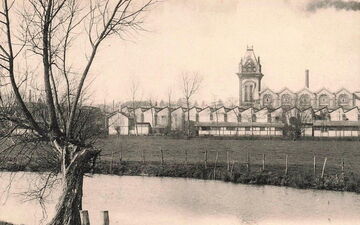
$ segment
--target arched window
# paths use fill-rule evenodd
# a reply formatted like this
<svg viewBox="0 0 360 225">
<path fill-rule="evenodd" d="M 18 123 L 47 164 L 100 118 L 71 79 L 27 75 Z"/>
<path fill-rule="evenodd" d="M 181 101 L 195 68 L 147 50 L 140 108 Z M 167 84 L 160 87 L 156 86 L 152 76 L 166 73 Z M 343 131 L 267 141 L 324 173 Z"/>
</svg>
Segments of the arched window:
<svg viewBox="0 0 360 225">
<path fill-rule="evenodd" d="M 270 106 L 268 105 L 272 105 L 273 99 L 272 95 L 270 94 L 265 94 L 263 97 L 263 105 Z"/>
<path fill-rule="evenodd" d="M 241 114 L 238 114 L 237 119 L 238 122 L 240 123 L 242 119 Z M 359 118 L 360 118 L 360 114 L 359 114 Z M 360 119 L 359 120 L 360 120 Z"/>
<path fill-rule="evenodd" d="M 311 99 L 309 95 L 307 94 L 302 94 L 299 99 L 299 105 L 303 107 L 310 106 L 311 104 Z"/>
<path fill-rule="evenodd" d="M 348 105 L 349 101 L 349 96 L 346 94 L 341 94 L 340 96 L 339 94 L 338 100 L 338 104 L 341 105 Z"/>
<path fill-rule="evenodd" d="M 252 102 L 253 100 L 253 94 L 255 86 L 256 85 L 252 82 L 246 82 L 244 85 L 244 101 L 247 102 Z"/>
<path fill-rule="evenodd" d="M 292 96 L 291 98 L 290 94 L 283 94 L 281 97 L 281 105 L 284 106 L 290 106 L 292 103 Z"/>
<path fill-rule="evenodd" d="M 227 119 L 227 115 L 228 114 L 224 113 L 224 122 L 227 122 L 228 118 Z"/>
<path fill-rule="evenodd" d="M 330 99 L 328 95 L 324 94 L 322 94 L 321 96 L 320 94 L 319 101 L 319 105 L 322 106 L 328 106 L 330 102 Z"/>
<path fill-rule="evenodd" d="M 210 121 L 214 120 L 213 119 L 213 113 L 210 113 Z"/>
</svg>

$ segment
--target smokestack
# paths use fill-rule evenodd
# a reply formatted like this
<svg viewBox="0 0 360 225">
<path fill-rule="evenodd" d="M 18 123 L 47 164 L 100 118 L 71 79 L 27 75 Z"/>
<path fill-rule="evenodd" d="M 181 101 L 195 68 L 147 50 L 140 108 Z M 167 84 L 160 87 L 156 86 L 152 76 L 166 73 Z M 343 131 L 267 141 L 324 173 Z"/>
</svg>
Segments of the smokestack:
<svg viewBox="0 0 360 225">
<path fill-rule="evenodd" d="M 305 71 L 305 87 L 308 88 L 309 88 L 309 71 L 307 68 Z"/>
</svg>

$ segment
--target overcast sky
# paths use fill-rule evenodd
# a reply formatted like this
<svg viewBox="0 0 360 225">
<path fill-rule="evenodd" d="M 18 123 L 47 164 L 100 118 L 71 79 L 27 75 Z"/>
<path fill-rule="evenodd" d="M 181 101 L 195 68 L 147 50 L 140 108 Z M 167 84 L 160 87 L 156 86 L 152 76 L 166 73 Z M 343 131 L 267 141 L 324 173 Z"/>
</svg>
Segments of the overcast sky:
<svg viewBox="0 0 360 225">
<path fill-rule="evenodd" d="M 308 1 L 286 0 L 164 0 L 148 13 L 144 27 L 150 31 L 134 35 L 136 38 L 130 41 L 114 40 L 108 41 L 100 53 L 98 62 L 92 69 L 92 74 L 99 74 L 92 86 L 96 102 L 126 101 L 130 98 L 129 86 L 133 78 L 139 82 L 142 94 L 139 98 L 145 100 L 150 96 L 159 100 L 166 99 L 166 92 L 170 86 L 174 91 L 174 99 L 181 97 L 179 79 L 182 71 L 195 71 L 202 75 L 204 80 L 201 91 L 196 98 L 199 103 L 217 98 L 225 100 L 230 97 L 238 98 L 238 78 L 235 74 L 238 70 L 238 64 L 248 45 L 254 45 L 255 55 L 260 56 L 264 75 L 262 86 L 277 90 L 287 87 L 294 91 L 304 88 L 304 69 L 310 69 L 310 89 L 316 91 L 323 87 L 335 91 L 344 86 L 351 91 L 360 91 L 360 11 L 349 11 L 330 8 L 310 12 L 305 9 Z"/>
</svg>

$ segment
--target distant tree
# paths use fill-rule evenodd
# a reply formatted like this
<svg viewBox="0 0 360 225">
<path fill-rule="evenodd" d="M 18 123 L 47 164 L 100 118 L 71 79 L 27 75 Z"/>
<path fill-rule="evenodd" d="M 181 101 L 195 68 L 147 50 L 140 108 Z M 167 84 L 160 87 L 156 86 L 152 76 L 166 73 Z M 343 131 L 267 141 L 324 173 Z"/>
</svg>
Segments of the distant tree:
<svg viewBox="0 0 360 225">
<path fill-rule="evenodd" d="M 168 112 L 167 119 L 168 117 L 167 122 L 168 122 L 167 129 L 167 133 L 171 132 L 172 119 L 171 115 L 172 105 L 172 92 L 173 92 L 171 87 L 170 86 L 167 90 L 167 102 Z"/>
<path fill-rule="evenodd" d="M 311 110 L 304 110 L 302 111 L 295 108 L 290 110 L 284 111 L 283 121 L 285 125 L 284 130 L 285 135 L 289 137 L 290 139 L 295 140 L 299 139 L 305 132 L 306 128 L 308 128 L 313 121 L 314 115 L 313 111 Z"/>
<path fill-rule="evenodd" d="M 233 97 L 229 97 L 231 98 L 227 98 L 225 105 L 228 107 L 232 108 L 236 107 L 238 103 L 238 99 L 237 99 Z"/>
<path fill-rule="evenodd" d="M 131 104 L 132 110 L 131 112 L 132 118 L 134 122 L 134 126 L 135 134 L 138 135 L 138 128 L 137 124 L 138 120 L 136 113 L 136 108 L 139 107 L 140 107 L 138 99 L 140 88 L 140 84 L 138 80 L 132 79 L 131 82 L 130 87 L 130 91 L 129 89 L 131 96 Z"/>
<path fill-rule="evenodd" d="M 198 75 L 200 74 L 194 73 L 185 72 L 181 74 L 182 83 L 182 87 L 183 97 L 185 98 L 187 110 L 187 135 L 190 136 L 190 102 L 192 98 L 193 97 L 197 94 L 201 86 L 202 80 L 202 78 Z"/>
</svg>

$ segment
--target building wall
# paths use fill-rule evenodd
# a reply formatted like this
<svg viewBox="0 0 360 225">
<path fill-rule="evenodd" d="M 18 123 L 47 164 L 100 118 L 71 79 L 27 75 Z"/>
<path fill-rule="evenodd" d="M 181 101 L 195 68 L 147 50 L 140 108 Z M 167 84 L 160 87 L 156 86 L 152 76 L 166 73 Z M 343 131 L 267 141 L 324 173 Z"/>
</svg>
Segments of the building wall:
<svg viewBox="0 0 360 225">
<path fill-rule="evenodd" d="M 149 135 L 150 133 L 150 128 L 148 124 L 137 124 L 135 129 L 131 129 L 130 132 L 131 135 Z M 135 130 L 136 129 L 138 130 Z"/>
<path fill-rule="evenodd" d="M 241 127 L 233 127 L 229 129 L 228 127 L 216 127 L 218 128 L 213 128 L 209 130 L 203 130 L 199 129 L 199 136 L 281 136 L 283 135 L 283 131 L 275 128 L 276 127 L 262 127 L 264 128 L 256 127 L 247 127 L 249 128 Z"/>
<path fill-rule="evenodd" d="M 171 122 L 171 129 L 174 130 L 182 130 L 184 125 L 185 117 L 184 119 L 185 115 L 184 112 L 182 108 L 175 109 L 177 110 L 172 111 L 171 116 L 172 117 Z"/>
<path fill-rule="evenodd" d="M 211 122 L 215 121 L 214 118 L 214 113 L 213 116 L 213 120 L 210 120 L 210 114 L 212 114 L 213 113 L 211 109 L 209 107 L 207 108 L 206 108 L 203 110 L 199 112 L 199 121 L 202 122 Z"/>
<path fill-rule="evenodd" d="M 126 116 L 119 112 L 108 118 L 108 129 L 109 135 L 117 135 L 118 133 L 121 135 L 128 135 L 129 133 L 129 120 Z"/>
</svg>

